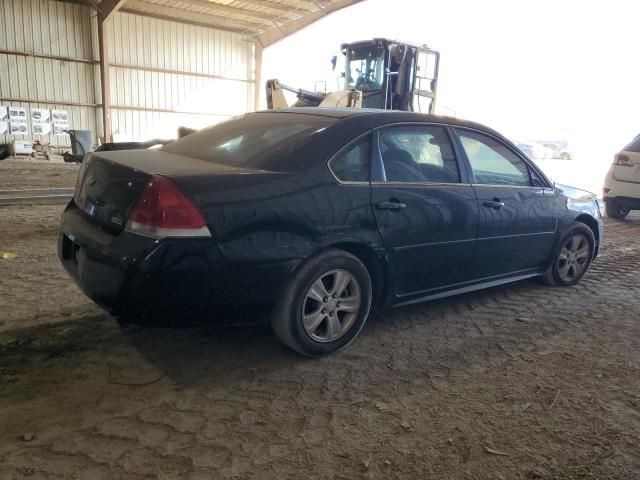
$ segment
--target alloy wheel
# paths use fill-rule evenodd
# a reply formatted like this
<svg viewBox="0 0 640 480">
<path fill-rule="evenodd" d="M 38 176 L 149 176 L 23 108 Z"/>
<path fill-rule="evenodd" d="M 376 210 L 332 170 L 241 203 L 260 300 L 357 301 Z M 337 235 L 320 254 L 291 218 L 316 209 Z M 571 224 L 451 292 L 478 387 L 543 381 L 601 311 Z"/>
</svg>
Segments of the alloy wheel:
<svg viewBox="0 0 640 480">
<path fill-rule="evenodd" d="M 586 268 L 589 262 L 589 257 L 591 250 L 589 240 L 583 233 L 576 233 L 569 238 L 564 245 L 558 257 L 558 271 L 562 280 L 566 282 L 571 282 L 582 274 Z"/>
<path fill-rule="evenodd" d="M 314 340 L 320 342 L 333 342 L 346 334 L 357 318 L 362 304 L 362 298 L 360 286 L 354 275 L 347 270 L 337 269 L 323 274 L 312 283 L 304 298 L 302 309 L 302 323 L 307 334 Z"/>
</svg>

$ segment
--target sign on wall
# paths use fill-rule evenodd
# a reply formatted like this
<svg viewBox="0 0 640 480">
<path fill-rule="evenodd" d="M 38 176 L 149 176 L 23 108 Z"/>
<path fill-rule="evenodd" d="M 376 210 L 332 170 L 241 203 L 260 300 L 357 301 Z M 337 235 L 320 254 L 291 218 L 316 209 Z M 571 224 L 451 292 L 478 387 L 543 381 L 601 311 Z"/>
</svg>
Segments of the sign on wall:
<svg viewBox="0 0 640 480">
<path fill-rule="evenodd" d="M 49 135 L 52 129 L 50 121 L 50 111 L 47 109 L 37 109 L 33 108 L 35 109 L 31 109 L 32 131 L 34 135 Z"/>
<path fill-rule="evenodd" d="M 18 120 L 12 120 L 10 123 L 10 133 L 14 135 L 27 135 L 28 133 L 28 126 L 26 121 Z"/>
<path fill-rule="evenodd" d="M 9 106 L 8 109 L 9 115 L 9 119 L 12 121 L 22 121 L 26 122 L 27 118 L 26 109 L 23 107 Z"/>
<path fill-rule="evenodd" d="M 33 122 L 37 122 L 44 123 L 49 122 L 50 118 L 50 113 L 48 109 L 31 109 L 31 117 Z"/>
<path fill-rule="evenodd" d="M 67 111 L 59 110 L 52 110 L 53 130 L 53 135 L 67 135 L 66 130 L 70 129 L 69 122 L 69 116 Z"/>
<path fill-rule="evenodd" d="M 68 113 L 67 111 L 59 110 L 52 110 L 52 118 L 54 122 L 68 123 L 69 119 Z"/>
<path fill-rule="evenodd" d="M 69 124 L 65 123 L 54 122 L 53 127 L 53 134 L 56 135 L 67 135 L 66 129 L 67 131 L 70 127 Z"/>
<path fill-rule="evenodd" d="M 9 133 L 16 135 L 26 135 L 29 133 L 28 130 L 27 115 L 26 108 L 22 107 L 12 106 L 8 106 L 8 115 L 10 123 L 9 126 Z"/>
<path fill-rule="evenodd" d="M 0 105 L 0 135 L 7 133 L 9 129 L 8 118 L 8 108 L 5 106 Z"/>
<path fill-rule="evenodd" d="M 52 129 L 51 124 L 47 123 L 33 122 L 32 125 L 32 130 L 34 135 L 48 135 L 51 133 Z"/>
</svg>

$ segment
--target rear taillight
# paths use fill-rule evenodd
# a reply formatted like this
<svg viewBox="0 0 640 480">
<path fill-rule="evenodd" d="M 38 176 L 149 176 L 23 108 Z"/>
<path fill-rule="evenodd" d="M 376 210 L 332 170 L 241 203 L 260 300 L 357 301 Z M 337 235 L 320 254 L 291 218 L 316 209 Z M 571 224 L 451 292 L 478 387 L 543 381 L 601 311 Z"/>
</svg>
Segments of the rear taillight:
<svg viewBox="0 0 640 480">
<path fill-rule="evenodd" d="M 618 153 L 620 154 L 615 154 L 614 160 L 614 164 L 618 166 L 625 166 L 632 167 L 635 165 L 632 161 L 627 155 Z"/>
<path fill-rule="evenodd" d="M 605 194 L 605 195 L 609 193 L 611 190 L 610 188 L 604 187 L 603 190 L 603 194 Z"/>
<path fill-rule="evenodd" d="M 175 237 L 211 237 L 211 233 L 207 227 L 206 222 L 200 210 L 191 200 L 186 197 L 172 181 L 160 176 L 153 176 L 148 180 L 140 197 L 137 201 L 128 219 L 126 230 L 131 232 L 156 238 Z"/>
</svg>

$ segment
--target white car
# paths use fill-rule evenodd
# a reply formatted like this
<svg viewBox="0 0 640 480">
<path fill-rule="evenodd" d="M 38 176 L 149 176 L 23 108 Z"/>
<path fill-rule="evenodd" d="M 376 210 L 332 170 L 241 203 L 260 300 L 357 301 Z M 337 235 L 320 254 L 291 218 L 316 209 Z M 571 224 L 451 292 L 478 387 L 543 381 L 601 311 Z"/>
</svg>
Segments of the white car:
<svg viewBox="0 0 640 480">
<path fill-rule="evenodd" d="M 622 151 L 615 155 L 614 160 L 605 179 L 603 191 L 603 198 L 605 202 L 607 216 L 612 218 L 623 219 L 629 214 L 630 210 L 640 210 L 640 134 L 634 140 L 625 147 Z"/>
</svg>

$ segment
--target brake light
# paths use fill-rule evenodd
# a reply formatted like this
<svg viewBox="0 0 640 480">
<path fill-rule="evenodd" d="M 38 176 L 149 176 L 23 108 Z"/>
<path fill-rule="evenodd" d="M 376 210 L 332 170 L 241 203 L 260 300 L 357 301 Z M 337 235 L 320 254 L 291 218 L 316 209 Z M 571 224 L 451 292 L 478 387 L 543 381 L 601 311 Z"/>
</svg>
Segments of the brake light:
<svg viewBox="0 0 640 480">
<path fill-rule="evenodd" d="M 603 193 L 606 194 L 608 194 L 611 190 L 610 188 L 604 187 L 603 189 Z"/>
<path fill-rule="evenodd" d="M 635 165 L 632 161 L 627 155 L 623 154 L 616 154 L 614 158 L 614 164 L 618 166 L 625 166 L 632 167 Z"/>
<path fill-rule="evenodd" d="M 199 208 L 179 190 L 177 186 L 170 180 L 159 176 L 153 176 L 147 183 L 142 193 L 129 216 L 126 229 L 131 232 L 156 238 L 175 237 L 211 237 L 211 233 L 207 227 L 206 222 Z"/>
</svg>

